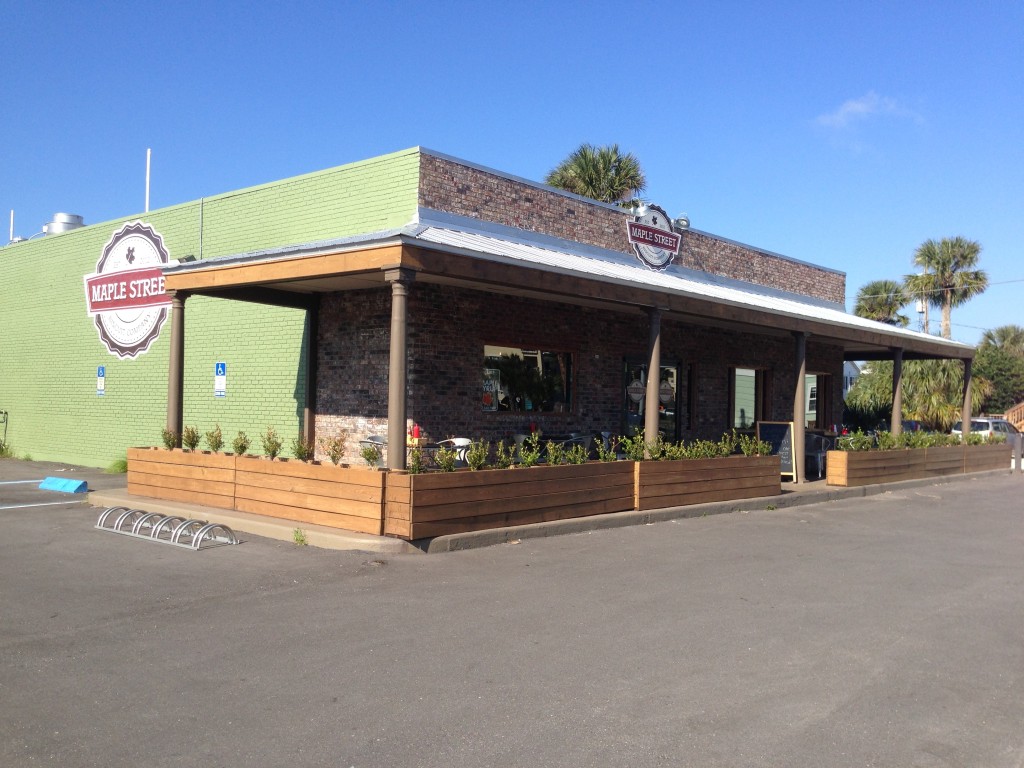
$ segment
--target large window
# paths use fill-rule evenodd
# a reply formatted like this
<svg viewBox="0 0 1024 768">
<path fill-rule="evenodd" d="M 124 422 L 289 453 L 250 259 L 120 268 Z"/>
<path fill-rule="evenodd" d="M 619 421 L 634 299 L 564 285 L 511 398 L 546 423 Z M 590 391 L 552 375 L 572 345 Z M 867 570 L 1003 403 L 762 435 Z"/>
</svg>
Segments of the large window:
<svg viewBox="0 0 1024 768">
<path fill-rule="evenodd" d="M 491 345 L 484 345 L 484 362 L 482 406 L 485 411 L 514 411 L 567 412 L 572 410 L 575 383 L 572 353 Z"/>
</svg>

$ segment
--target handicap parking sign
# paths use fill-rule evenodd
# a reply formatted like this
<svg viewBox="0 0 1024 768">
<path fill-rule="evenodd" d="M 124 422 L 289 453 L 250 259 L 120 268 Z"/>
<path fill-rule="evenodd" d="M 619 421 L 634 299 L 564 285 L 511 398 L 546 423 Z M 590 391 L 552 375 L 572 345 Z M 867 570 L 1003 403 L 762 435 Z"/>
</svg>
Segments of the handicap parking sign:
<svg viewBox="0 0 1024 768">
<path fill-rule="evenodd" d="M 215 378 L 214 393 L 215 397 L 226 397 L 226 362 L 215 362 Z"/>
</svg>

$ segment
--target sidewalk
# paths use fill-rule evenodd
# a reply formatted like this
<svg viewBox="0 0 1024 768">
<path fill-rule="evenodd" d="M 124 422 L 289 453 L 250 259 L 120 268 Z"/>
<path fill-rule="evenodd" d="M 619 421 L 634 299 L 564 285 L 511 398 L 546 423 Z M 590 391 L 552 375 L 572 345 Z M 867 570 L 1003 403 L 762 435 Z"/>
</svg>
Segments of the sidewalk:
<svg viewBox="0 0 1024 768">
<path fill-rule="evenodd" d="M 837 500 L 870 496 L 908 488 L 982 480 L 987 477 L 1007 475 L 1006 469 L 965 475 L 956 475 L 850 488 L 826 486 L 824 480 L 814 480 L 801 484 L 784 483 L 782 495 L 736 501 L 718 502 L 641 511 L 629 511 L 481 531 L 439 536 L 415 545 L 400 539 L 353 532 L 295 521 L 132 495 L 122 487 L 90 492 L 89 503 L 95 507 L 120 506 L 226 524 L 232 530 L 284 541 L 293 541 L 296 529 L 300 529 L 309 545 L 328 549 L 391 553 L 427 553 L 448 552 L 486 547 L 531 538 L 541 538 L 734 512 L 769 511 Z"/>
</svg>

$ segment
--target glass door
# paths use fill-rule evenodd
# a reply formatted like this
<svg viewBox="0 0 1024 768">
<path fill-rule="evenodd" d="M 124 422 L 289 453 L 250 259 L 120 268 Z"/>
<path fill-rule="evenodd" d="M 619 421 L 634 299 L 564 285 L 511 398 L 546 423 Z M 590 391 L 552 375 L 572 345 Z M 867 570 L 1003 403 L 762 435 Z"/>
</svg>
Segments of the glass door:
<svg viewBox="0 0 1024 768">
<path fill-rule="evenodd" d="M 627 360 L 624 364 L 623 387 L 623 419 L 622 424 L 623 434 L 630 435 L 643 431 L 646 417 L 646 390 L 649 380 L 646 363 Z M 658 385 L 659 431 L 667 441 L 674 442 L 680 440 L 681 386 L 680 366 L 676 364 L 661 365 Z"/>
</svg>

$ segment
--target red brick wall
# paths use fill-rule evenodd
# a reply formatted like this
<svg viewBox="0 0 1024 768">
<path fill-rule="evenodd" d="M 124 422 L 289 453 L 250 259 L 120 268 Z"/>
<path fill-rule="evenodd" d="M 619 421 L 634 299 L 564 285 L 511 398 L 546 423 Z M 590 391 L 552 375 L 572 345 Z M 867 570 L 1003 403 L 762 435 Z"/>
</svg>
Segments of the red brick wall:
<svg viewBox="0 0 1024 768">
<path fill-rule="evenodd" d="M 626 212 L 585 201 L 426 153 L 421 153 L 419 206 L 575 241 L 633 255 L 626 234 Z M 718 238 L 705 233 L 690 230 L 683 233 L 681 253 L 676 262 L 682 266 L 841 304 L 845 302 L 845 275 Z"/>
<path fill-rule="evenodd" d="M 409 417 L 436 439 L 454 436 L 499 440 L 524 431 L 533 420 L 544 433 L 622 431 L 623 358 L 646 356 L 648 321 L 646 314 L 622 314 L 414 282 L 409 291 Z M 349 432 L 349 461 L 358 461 L 358 439 L 368 434 L 386 434 L 390 289 L 326 295 L 321 306 L 317 410 L 317 434 L 328 435 L 340 428 Z M 791 420 L 795 374 L 793 360 L 795 344 L 791 337 L 777 338 L 683 325 L 667 319 L 663 322 L 662 355 L 663 363 L 697 364 L 697 421 L 683 438 L 719 438 L 728 425 L 729 371 L 730 366 L 771 368 L 772 412 L 767 420 Z M 569 413 L 483 412 L 480 406 L 483 348 L 486 343 L 572 352 L 575 356 L 576 378 L 575 408 Z M 837 421 L 841 415 L 842 353 L 839 348 L 819 345 L 808 343 L 808 370 L 833 374 L 833 400 Z"/>
</svg>

